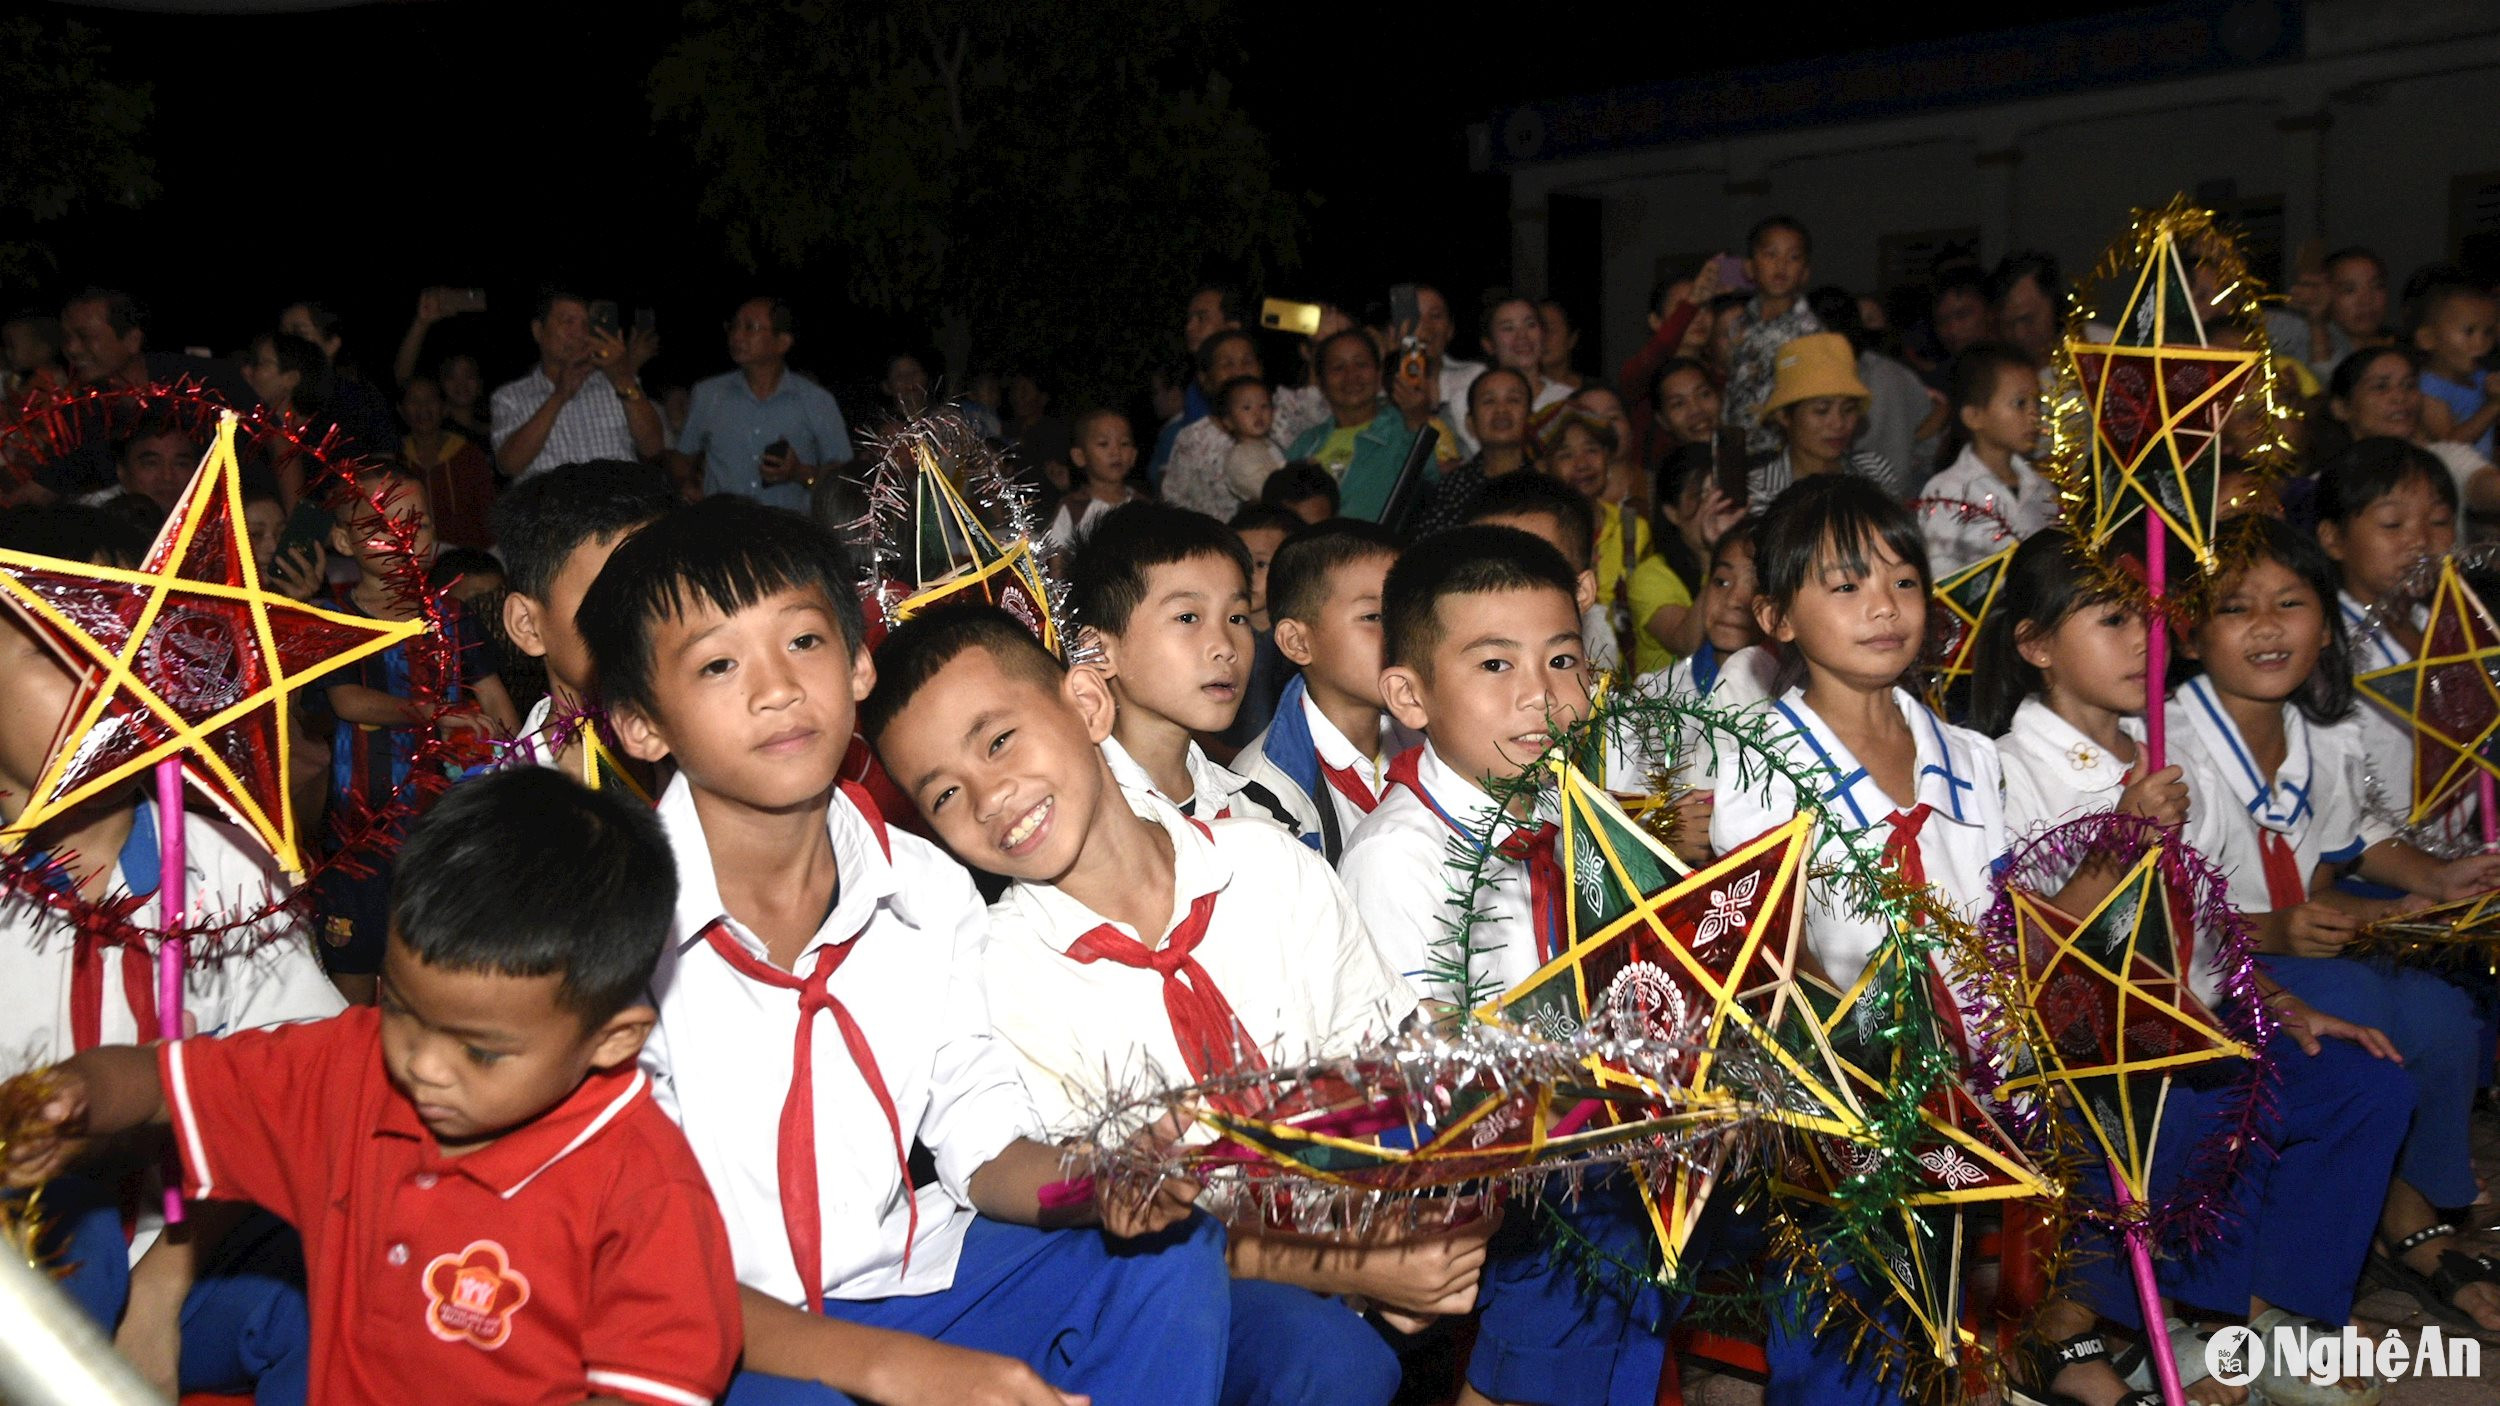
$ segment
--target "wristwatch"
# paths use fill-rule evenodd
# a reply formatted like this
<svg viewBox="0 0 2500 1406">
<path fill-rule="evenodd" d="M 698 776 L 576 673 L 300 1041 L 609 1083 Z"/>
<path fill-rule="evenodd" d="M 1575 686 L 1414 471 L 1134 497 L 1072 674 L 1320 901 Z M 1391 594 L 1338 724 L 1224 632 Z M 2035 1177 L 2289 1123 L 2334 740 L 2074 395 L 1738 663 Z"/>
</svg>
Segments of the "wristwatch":
<svg viewBox="0 0 2500 1406">
<path fill-rule="evenodd" d="M 620 400 L 629 403 L 646 399 L 646 394 L 642 387 L 636 382 L 630 382 L 616 391 Z"/>
</svg>

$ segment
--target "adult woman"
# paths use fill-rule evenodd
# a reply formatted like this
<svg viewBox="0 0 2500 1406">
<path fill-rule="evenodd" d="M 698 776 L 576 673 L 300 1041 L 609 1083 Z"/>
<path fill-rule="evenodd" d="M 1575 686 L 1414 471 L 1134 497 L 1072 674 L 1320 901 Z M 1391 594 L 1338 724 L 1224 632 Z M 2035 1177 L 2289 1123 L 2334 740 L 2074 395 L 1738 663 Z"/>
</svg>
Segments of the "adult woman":
<svg viewBox="0 0 2500 1406">
<path fill-rule="evenodd" d="M 1537 304 L 1529 299 L 1513 297 L 1494 303 L 1487 311 L 1484 330 L 1484 345 L 1494 364 L 1516 371 L 1527 380 L 1531 398 L 1530 436 L 1540 433 L 1552 419 L 1553 410 L 1571 395 L 1572 388 L 1549 378 L 1545 371 L 1545 325 Z"/>
<path fill-rule="evenodd" d="M 2325 415 L 2312 418 L 2307 461 L 2320 464 L 2337 456 L 2357 440 L 2385 436 L 2416 444 L 2439 458 L 2457 482 L 2462 501 L 2471 512 L 2500 512 L 2500 471 L 2467 444 L 2425 438 L 2422 429 L 2423 396 L 2415 353 L 2409 348 L 2391 345 L 2366 348 L 2352 353 L 2337 365 L 2328 385 Z"/>
<path fill-rule="evenodd" d="M 1855 352 L 1847 338 L 1837 333 L 1816 333 L 1790 340 L 1780 348 L 1775 365 L 1773 387 L 1760 412 L 1761 422 L 1778 433 L 1783 448 L 1749 472 L 1748 501 L 1757 514 L 1796 480 L 1820 474 L 1851 473 L 1870 478 L 1897 497 L 1906 498 L 1915 486 L 1902 468 L 1880 454 L 1852 449 L 1863 425 L 1871 394 L 1857 373 Z"/>
<path fill-rule="evenodd" d="M 327 358 L 316 344 L 285 332 L 268 332 L 255 339 L 241 365 L 242 374 L 271 417 L 289 425 L 306 443 L 318 443 L 336 424 L 330 417 L 331 374 Z M 305 455 L 289 452 L 272 465 L 285 506 L 291 513 L 304 488 Z"/>
</svg>

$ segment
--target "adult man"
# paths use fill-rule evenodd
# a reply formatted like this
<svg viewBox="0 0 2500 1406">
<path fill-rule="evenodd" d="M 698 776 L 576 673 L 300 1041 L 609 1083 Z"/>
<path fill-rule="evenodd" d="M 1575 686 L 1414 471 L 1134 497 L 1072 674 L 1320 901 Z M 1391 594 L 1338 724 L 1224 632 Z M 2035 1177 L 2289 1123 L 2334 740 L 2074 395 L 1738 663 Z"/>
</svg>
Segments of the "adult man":
<svg viewBox="0 0 2500 1406">
<path fill-rule="evenodd" d="M 727 347 L 735 369 L 698 382 L 675 450 L 668 457 L 669 467 L 690 495 L 732 493 L 803 513 L 810 510 L 810 490 L 822 472 L 850 461 L 854 452 L 844 417 L 833 395 L 821 386 L 789 371 L 786 358 L 794 343 L 795 312 L 777 298 L 757 297 L 739 305 L 727 326 Z"/>
<path fill-rule="evenodd" d="M 147 310 L 131 294 L 92 286 L 66 302 L 61 315 L 65 355 L 72 379 L 84 387 L 135 388 L 190 380 L 240 410 L 255 404 L 253 392 L 235 369 L 225 363 L 175 352 L 153 352 L 146 349 Z M 83 413 L 77 449 L 46 466 L 11 498 L 28 504 L 52 501 L 55 496 L 84 494 L 113 483 L 117 469 L 103 412 L 91 408 Z"/>
<path fill-rule="evenodd" d="M 659 412 L 638 381 L 640 369 L 658 351 L 657 335 L 637 329 L 630 343 L 613 327 L 592 328 L 587 300 L 570 291 L 551 289 L 541 293 L 530 328 L 541 353 L 540 362 L 529 375 L 499 388 L 492 397 L 491 430 L 497 469 L 515 479 L 562 464 L 600 459 L 648 459 L 661 453 L 666 438 Z"/>
<path fill-rule="evenodd" d="M 179 501 L 201 459 L 202 449 L 167 416 L 153 411 L 139 420 L 116 446 L 116 482 L 87 494 L 82 501 L 98 506 L 125 493 L 148 499 L 169 514 Z"/>
<path fill-rule="evenodd" d="M 1238 330 L 1241 326 L 1239 294 L 1221 285 L 1205 285 L 1193 291 L 1184 309 L 1183 342 L 1189 356 L 1203 367 L 1202 347 L 1216 333 Z M 1171 461 L 1180 433 L 1209 415 L 1212 385 L 1202 386 L 1203 376 L 1185 387 L 1182 413 L 1161 426 L 1147 466 L 1150 480 L 1159 484 Z M 1256 350 L 1252 350 L 1252 372 L 1256 373 Z"/>
<path fill-rule="evenodd" d="M 1395 407 L 1382 397 L 1380 356 L 1368 333 L 1350 328 L 1327 337 L 1316 349 L 1320 381 L 1330 417 L 1300 434 L 1286 454 L 1288 459 L 1312 459 L 1340 479 L 1342 516 L 1378 521 L 1386 507 L 1397 476 L 1417 432 L 1432 416 L 1431 389 L 1398 385 Z"/>
</svg>

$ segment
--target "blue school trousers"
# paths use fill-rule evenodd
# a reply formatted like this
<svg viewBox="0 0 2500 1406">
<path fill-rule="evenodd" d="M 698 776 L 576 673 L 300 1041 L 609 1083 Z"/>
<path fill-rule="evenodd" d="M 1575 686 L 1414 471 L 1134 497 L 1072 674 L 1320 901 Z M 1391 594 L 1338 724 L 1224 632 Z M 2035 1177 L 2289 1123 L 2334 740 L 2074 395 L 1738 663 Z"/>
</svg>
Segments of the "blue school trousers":
<svg viewBox="0 0 2500 1406">
<path fill-rule="evenodd" d="M 1628 1292 L 1590 1282 L 1605 1275 L 1604 1267 L 1585 1263 L 1585 1247 L 1557 1247 L 1542 1210 L 1524 1202 L 1514 1205 L 1490 1244 L 1479 1296 L 1482 1311 L 1477 1339 L 1467 1367 L 1467 1382 L 1490 1400 L 1524 1406 L 1651 1406 L 1665 1361 L 1665 1335 L 1683 1306 L 1652 1285 L 1639 1285 Z M 1553 1202 L 1557 1214 L 1603 1254 L 1630 1266 L 1656 1263 L 1656 1237 L 1646 1210 L 1627 1175 L 1589 1183 L 1575 1202 Z M 1698 1230 L 1686 1255 L 1705 1253 Z"/>
<path fill-rule="evenodd" d="M 1213 1406 L 1219 1399 L 1231 1309 L 1223 1233 L 1202 1213 L 1154 1238 L 1119 1243 L 1092 1229 L 1048 1231 L 976 1217 L 966 1233 L 951 1287 L 938 1293 L 822 1302 L 826 1316 L 1025 1361 L 1055 1388 L 1090 1396 L 1097 1406 Z M 854 1399 L 826 1386 L 741 1370 L 722 1399 L 725 1406 L 830 1406 Z"/>
<path fill-rule="evenodd" d="M 2474 1066 L 2480 1039 L 2471 997 L 2460 988 L 2428 972 L 2400 965 L 2384 966 L 2350 959 L 2264 956 L 2259 963 L 2276 982 L 2321 1012 L 2384 1031 L 2405 1059 L 2403 1067 L 2416 1092 L 2414 1115 L 2398 1158 L 2396 1174 L 2437 1207 L 2469 1206 L 2478 1195 L 2469 1150 L 2469 1120 L 2477 1079 Z"/>
<path fill-rule="evenodd" d="M 2243 1154 L 2219 1226 L 2192 1247 L 2164 1251 L 2155 1265 L 2162 1294 L 2184 1304 L 2236 1318 L 2245 1313 L 2251 1297 L 2330 1324 L 2344 1323 L 2413 1108 L 2414 1089 L 2403 1068 L 2342 1039 L 2323 1039 L 2318 1055 L 2307 1055 L 2290 1036 L 2278 1034 L 2267 1045 L 2279 1078 L 2257 1128 L 2273 1155 L 2258 1147 Z M 2239 1094 L 2232 1079 L 2174 1080 L 2162 1117 L 2151 1188 L 2158 1205 L 2186 1176 L 2203 1140 L 2232 1112 Z M 2143 1326 L 2121 1237 L 2100 1226 L 2078 1226 L 2085 1243 L 2073 1269 L 2076 1298 L 2129 1329 Z M 2106 1205 L 2110 1189 L 2105 1164 L 2096 1160 L 2083 1170 L 2083 1194 Z M 2235 1062 L 2200 1067 L 2239 1074 Z"/>
<path fill-rule="evenodd" d="M 1871 1347 L 1852 1358 L 1853 1316 L 1875 1317 L 1902 1343 L 1916 1343 L 1914 1328 L 1905 1310 L 1884 1289 L 1868 1290 L 1856 1266 L 1832 1258 L 1832 1282 L 1853 1300 L 1826 1330 L 1818 1332 L 1826 1301 L 1812 1286 L 1792 1278 L 1784 1285 L 1765 1278 L 1763 1341 L 1766 1370 L 1763 1406 L 1878 1406 L 1905 1401 L 1903 1375 L 1897 1368 L 1879 1379 L 1875 1353 Z M 1759 1209 L 1740 1215 L 1715 1215 L 1703 1225 L 1714 1225 L 1712 1262 L 1745 1262 L 1759 1257 L 1767 1244 L 1765 1216 Z"/>
<path fill-rule="evenodd" d="M 1231 1324 L 1220 1398 L 1221 1406 L 1388 1406 L 1400 1386 L 1402 1368 L 1395 1350 L 1364 1318 L 1340 1301 L 1297 1286 L 1237 1278 L 1231 1282 Z"/>
<path fill-rule="evenodd" d="M 258 1406 L 303 1406 L 308 1396 L 310 1333 L 300 1241 L 291 1227 L 264 1212 L 255 1212 L 231 1229 L 199 1270 L 181 1311 L 180 1386 L 184 1391 L 251 1393 Z M 52 1227 L 45 1246 L 68 1269 L 58 1285 L 110 1339 L 127 1304 L 131 1269 L 118 1196 L 98 1182 L 68 1176 L 46 1186 L 42 1208 Z"/>
</svg>

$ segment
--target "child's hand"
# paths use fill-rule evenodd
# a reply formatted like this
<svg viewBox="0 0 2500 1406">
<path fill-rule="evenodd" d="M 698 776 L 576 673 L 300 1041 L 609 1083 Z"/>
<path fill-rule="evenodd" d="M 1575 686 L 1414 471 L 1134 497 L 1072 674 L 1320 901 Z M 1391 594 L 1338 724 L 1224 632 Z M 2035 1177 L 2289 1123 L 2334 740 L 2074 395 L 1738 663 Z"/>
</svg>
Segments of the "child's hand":
<svg viewBox="0 0 2500 1406">
<path fill-rule="evenodd" d="M 1722 292 L 1721 285 L 1719 259 L 1715 257 L 1706 260 L 1692 280 L 1686 302 L 1699 307 L 1705 307 Z"/>
<path fill-rule="evenodd" d="M 950 1345 L 914 1335 L 896 1334 L 887 1349 L 880 1352 L 872 1398 L 886 1406 L 1090 1406 L 1090 1397 L 1056 1390 L 1022 1360 Z"/>
<path fill-rule="evenodd" d="M 1497 1212 L 1460 1227 L 1402 1241 L 1373 1245 L 1349 1260 L 1349 1289 L 1389 1311 L 1424 1318 L 1467 1313 L 1473 1309 L 1490 1239 L 1502 1221 Z"/>
<path fill-rule="evenodd" d="M 1676 818 L 1672 851 L 1687 865 L 1698 868 L 1708 864 L 1712 854 L 1709 837 L 1715 808 L 1714 791 L 1695 789 L 1684 792 L 1677 800 L 1674 807 Z"/>
<path fill-rule="evenodd" d="M 2142 759 L 2130 770 L 2116 808 L 2120 811 L 2142 816 L 2166 827 L 2176 827 L 2186 819 L 2189 798 L 2181 767 L 2175 764 L 2148 775 L 2141 774 Z"/>
<path fill-rule="evenodd" d="M 0 1184 L 19 1188 L 43 1185 L 69 1166 L 81 1149 L 90 1106 L 89 1092 L 85 1080 L 74 1072 L 57 1066 L 24 1073 L 0 1085 L 0 1150 L 5 1150 L 5 1160 L 0 1162 Z"/>
<path fill-rule="evenodd" d="M 1156 1234 L 1188 1218 L 1204 1186 L 1193 1179 L 1167 1178 L 1149 1194 L 1140 1196 L 1135 1188 L 1101 1183 L 1096 1205 L 1103 1229 L 1116 1239 L 1133 1239 Z M 1157 1158 L 1179 1143 L 1186 1126 L 1177 1114 L 1167 1113 L 1132 1137 L 1130 1144 Z"/>
<path fill-rule="evenodd" d="M 2320 1053 L 2322 1039 L 2332 1037 L 2358 1044 L 2376 1057 L 2402 1063 L 2402 1056 L 2382 1031 L 2325 1014 L 2286 990 L 2277 990 L 2266 998 L 2266 1004 L 2275 1014 L 2283 1031 L 2294 1039 L 2308 1056 Z"/>
<path fill-rule="evenodd" d="M 2482 386 L 2486 398 L 2500 399 L 2500 372 L 2488 373 L 2483 379 Z"/>
<path fill-rule="evenodd" d="M 2331 957 L 2340 955 L 2344 948 L 2358 933 L 2361 924 L 2355 915 L 2335 905 L 2313 900 L 2282 912 L 2284 945 L 2287 956 Z"/>
<path fill-rule="evenodd" d="M 2432 896 L 2444 900 L 2458 899 L 2500 888 L 2500 854 L 2468 856 L 2444 863 L 2435 873 Z"/>
</svg>

